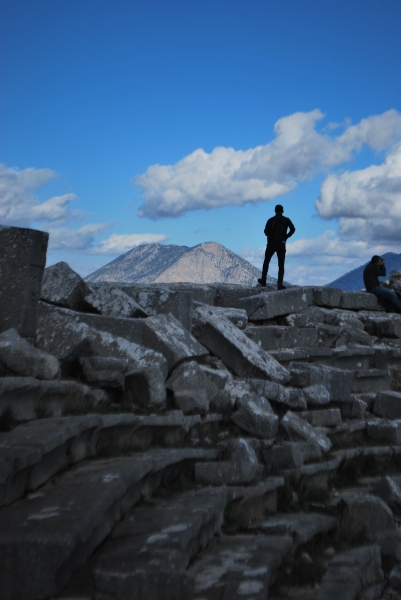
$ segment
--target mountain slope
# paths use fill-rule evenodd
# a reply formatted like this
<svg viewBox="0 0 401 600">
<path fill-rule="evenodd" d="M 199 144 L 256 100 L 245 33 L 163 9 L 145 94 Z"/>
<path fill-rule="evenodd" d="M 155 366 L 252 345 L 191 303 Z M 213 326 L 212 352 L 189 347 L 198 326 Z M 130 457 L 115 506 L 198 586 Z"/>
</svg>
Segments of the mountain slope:
<svg viewBox="0 0 401 600">
<path fill-rule="evenodd" d="M 325 287 L 338 288 L 345 290 L 359 290 L 364 289 L 363 276 L 363 271 L 366 265 L 369 261 L 366 262 L 366 263 L 347 273 L 325 286 Z M 401 271 L 401 254 L 397 254 L 390 252 L 382 255 L 386 262 L 386 267 L 387 273 L 386 278 L 382 278 L 382 280 L 388 279 L 392 270 Z"/>
<path fill-rule="evenodd" d="M 207 242 L 191 248 L 184 246 L 153 244 L 141 245 L 127 252 L 85 278 L 89 282 L 97 282 L 104 281 L 126 283 L 167 283 L 176 282 L 211 283 L 218 282 L 233 283 L 252 286 L 257 284 L 257 278 L 261 275 L 259 270 L 247 261 L 218 243 L 212 242 Z M 269 277 L 267 281 L 277 281 Z"/>
</svg>

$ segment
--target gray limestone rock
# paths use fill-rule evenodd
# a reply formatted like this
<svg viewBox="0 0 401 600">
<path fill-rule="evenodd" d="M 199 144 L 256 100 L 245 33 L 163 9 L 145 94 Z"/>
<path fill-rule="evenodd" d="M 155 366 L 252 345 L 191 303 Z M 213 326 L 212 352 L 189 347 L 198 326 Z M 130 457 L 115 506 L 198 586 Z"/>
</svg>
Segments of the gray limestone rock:
<svg viewBox="0 0 401 600">
<path fill-rule="evenodd" d="M 389 420 L 376 419 L 378 420 L 370 421 L 367 424 L 367 435 L 371 438 L 378 442 L 381 442 L 392 445 L 401 445 L 401 420 L 387 421 Z"/>
<path fill-rule="evenodd" d="M 184 389 L 179 391 L 174 392 L 174 403 L 177 408 L 183 411 L 184 415 L 193 414 L 199 414 L 204 415 L 209 412 L 209 405 L 210 403 L 208 399 L 206 389 Z"/>
<path fill-rule="evenodd" d="M 310 306 L 304 309 L 297 313 L 286 316 L 285 319 L 286 323 L 290 326 L 303 327 L 315 327 L 319 324 L 324 324 L 324 315 L 323 311 L 319 308 L 314 306 Z"/>
<path fill-rule="evenodd" d="M 377 415 L 384 418 L 392 420 L 401 418 L 401 392 L 389 391 L 388 392 L 377 393 L 373 406 L 373 412 Z"/>
<path fill-rule="evenodd" d="M 381 498 L 387 505 L 392 506 L 401 506 L 401 489 L 390 476 L 384 476 L 378 481 L 374 485 L 372 489 L 373 494 Z"/>
<path fill-rule="evenodd" d="M 211 367 L 207 365 L 199 365 L 209 380 L 215 385 L 217 389 L 222 390 L 224 389 L 228 381 L 231 381 L 233 378 L 230 372 L 226 369 L 219 369 Z"/>
<path fill-rule="evenodd" d="M 232 421 L 241 429 L 247 432 L 258 439 L 273 439 L 277 432 L 279 419 L 273 412 L 269 403 L 266 399 L 259 397 L 254 394 L 251 394 L 239 402 L 239 408 L 231 417 Z"/>
<path fill-rule="evenodd" d="M 341 296 L 340 307 L 344 309 L 353 310 L 379 310 L 379 306 L 377 301 L 377 297 L 373 294 L 362 291 L 363 292 L 347 291 L 343 291 Z"/>
<path fill-rule="evenodd" d="M 262 476 L 263 470 L 263 466 L 247 461 L 232 461 L 228 462 L 199 462 L 195 464 L 195 480 L 198 484 L 205 485 L 219 486 L 226 485 L 246 485 L 251 483 Z"/>
<path fill-rule="evenodd" d="M 46 262 L 46 253 L 49 234 L 44 232 L 25 228 L 0 226 L 0 287 L 1 291 L 0 298 L 0 332 L 13 328 L 17 330 L 20 336 L 35 342 L 38 316 L 37 312 L 44 267 Z"/>
<path fill-rule="evenodd" d="M 256 379 L 249 380 L 252 390 L 257 394 L 263 396 L 267 399 L 287 406 L 290 408 L 294 408 L 304 410 L 307 408 L 307 402 L 303 390 L 297 388 L 285 387 L 275 382 Z"/>
<path fill-rule="evenodd" d="M 166 383 L 166 388 L 173 391 L 175 396 L 179 392 L 187 391 L 198 392 L 205 391 L 205 403 L 209 404 L 217 394 L 217 388 L 213 382 L 209 379 L 202 368 L 194 361 L 182 363 L 177 367 L 176 367 L 169 378 Z"/>
<path fill-rule="evenodd" d="M 292 378 L 292 385 L 299 387 L 304 388 L 316 385 L 323 385 L 329 392 L 331 401 L 338 402 L 344 402 L 349 400 L 352 390 L 354 375 L 353 371 L 340 369 L 322 365 L 315 365 L 307 363 L 295 362 L 291 362 L 289 367 Z"/>
<path fill-rule="evenodd" d="M 222 360 L 225 365 L 233 370 L 236 375 L 242 377 L 257 377 L 263 379 L 269 379 L 283 383 L 287 383 L 290 379 L 290 373 L 266 352 L 253 342 L 227 319 L 223 317 L 217 317 L 215 313 L 206 307 L 201 307 L 194 310 L 194 333 L 201 343 Z"/>
<path fill-rule="evenodd" d="M 124 374 L 128 368 L 128 359 L 103 356 L 95 356 L 93 357 L 85 357 L 80 359 L 81 371 L 85 381 L 92 384 L 96 383 L 103 387 L 124 389 Z"/>
<path fill-rule="evenodd" d="M 267 320 L 279 316 L 297 312 L 307 307 L 307 298 L 305 293 L 302 288 L 291 288 L 285 290 L 275 291 L 261 294 L 239 300 L 238 306 L 246 310 L 250 321 L 254 321 Z"/>
<path fill-rule="evenodd" d="M 249 462 L 253 464 L 258 464 L 258 460 L 255 451 L 254 447 L 257 440 L 253 439 L 239 438 L 234 438 L 229 440 L 223 444 L 223 447 L 227 456 L 228 460 L 234 462 Z"/>
<path fill-rule="evenodd" d="M 41 299 L 47 302 L 75 310 L 84 310 L 86 307 L 84 297 L 91 292 L 81 277 L 64 262 L 60 262 L 45 269 L 43 279 L 41 294 Z"/>
<path fill-rule="evenodd" d="M 267 535 L 289 535 L 293 536 L 295 543 L 298 545 L 307 543 L 317 535 L 333 530 L 337 524 L 337 519 L 331 516 L 312 513 L 301 513 L 297 514 L 278 514 L 263 522 L 253 527 L 261 530 Z"/>
<path fill-rule="evenodd" d="M 323 452 L 327 452 L 331 449 L 332 443 L 328 437 L 321 433 L 302 419 L 292 412 L 288 411 L 281 421 L 280 425 L 286 432 L 290 440 L 299 440 L 314 444 L 319 446 Z"/>
<path fill-rule="evenodd" d="M 389 577 L 389 583 L 392 588 L 401 592 L 401 569 L 399 565 L 395 565 L 391 571 Z"/>
<path fill-rule="evenodd" d="M 318 330 L 313 328 L 290 326 L 260 326 L 248 327 L 245 332 L 247 336 L 262 347 L 265 351 L 273 351 L 285 348 L 304 347 L 316 347 L 318 344 Z"/>
<path fill-rule="evenodd" d="M 390 508 L 378 497 L 367 493 L 360 494 L 357 493 L 353 494 L 345 494 L 341 496 L 342 506 L 344 511 L 343 516 L 344 521 L 342 526 L 349 530 L 352 526 L 352 534 L 355 538 L 363 534 L 368 541 L 378 541 L 384 532 L 394 532 L 396 529 L 396 525 L 393 519 L 393 514 Z"/>
<path fill-rule="evenodd" d="M 243 331 L 248 323 L 248 315 L 244 309 L 225 307 L 209 307 L 214 311 L 217 316 L 221 316 L 227 318 L 231 322 L 237 327 Z M 204 303 L 194 302 L 194 308 L 200 307 L 204 306 Z"/>
<path fill-rule="evenodd" d="M 90 285 L 90 293 L 85 296 L 85 301 L 100 314 L 115 317 L 124 317 L 128 318 L 132 317 L 136 318 L 149 316 L 145 310 L 132 298 L 116 286 L 109 284 L 98 284 L 94 283 Z"/>
<path fill-rule="evenodd" d="M 315 287 L 313 289 L 313 304 L 320 306 L 332 308 L 339 307 L 342 295 L 342 290 L 337 288 Z"/>
<path fill-rule="evenodd" d="M 315 427 L 333 427 L 338 426 L 342 424 L 341 411 L 337 408 L 331 408 L 333 409 L 306 411 L 308 412 L 298 414 L 303 418 L 310 424 Z"/>
<path fill-rule="evenodd" d="M 125 392 L 130 398 L 133 404 L 144 407 L 162 406 L 165 402 L 166 398 L 165 382 L 166 372 L 157 362 L 147 361 L 147 363 L 129 371 L 125 375 Z"/>
<path fill-rule="evenodd" d="M 263 455 L 267 468 L 273 471 L 280 471 L 283 469 L 296 469 L 302 467 L 304 462 L 303 455 L 300 447 L 303 443 L 295 442 L 286 442 L 274 446 L 264 451 Z"/>
<path fill-rule="evenodd" d="M 325 405 L 330 403 L 330 393 L 326 386 L 321 384 L 316 384 L 304 388 L 303 391 L 307 404 L 313 406 L 318 406 Z"/>
<path fill-rule="evenodd" d="M 20 337 L 16 329 L 12 328 L 0 334 L 0 362 L 15 374 L 42 379 L 54 379 L 58 377 L 60 369 L 59 361 L 56 357 L 37 349 L 26 340 Z"/>
</svg>

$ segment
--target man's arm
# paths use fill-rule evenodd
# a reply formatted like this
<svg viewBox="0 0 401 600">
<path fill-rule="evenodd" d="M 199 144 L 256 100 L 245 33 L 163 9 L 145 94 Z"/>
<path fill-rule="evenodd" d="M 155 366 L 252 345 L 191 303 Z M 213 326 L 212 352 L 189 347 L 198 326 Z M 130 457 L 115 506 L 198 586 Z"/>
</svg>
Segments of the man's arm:
<svg viewBox="0 0 401 600">
<path fill-rule="evenodd" d="M 288 219 L 288 223 L 289 231 L 287 235 L 286 236 L 286 240 L 291 237 L 294 233 L 295 232 L 295 228 L 293 224 L 290 219 Z"/>
</svg>

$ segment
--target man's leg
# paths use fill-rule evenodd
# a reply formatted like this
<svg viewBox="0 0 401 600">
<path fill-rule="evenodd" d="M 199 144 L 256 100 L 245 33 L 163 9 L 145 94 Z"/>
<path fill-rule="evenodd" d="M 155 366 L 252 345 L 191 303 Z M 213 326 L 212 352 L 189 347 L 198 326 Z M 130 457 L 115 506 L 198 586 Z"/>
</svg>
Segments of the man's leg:
<svg viewBox="0 0 401 600">
<path fill-rule="evenodd" d="M 278 279 L 277 283 L 278 285 L 278 289 L 283 288 L 284 271 L 284 267 L 286 250 L 286 246 L 284 242 L 278 242 L 277 245 L 278 269 Z"/>
<path fill-rule="evenodd" d="M 266 285 L 266 280 L 270 261 L 276 249 L 272 244 L 267 244 L 266 248 L 264 261 L 262 269 L 262 277 L 257 281 L 262 285 Z"/>
<path fill-rule="evenodd" d="M 401 313 L 401 303 L 395 293 L 388 289 L 379 286 L 376 287 L 369 291 L 374 294 L 378 297 L 386 298 L 395 308 L 396 312 Z"/>
</svg>

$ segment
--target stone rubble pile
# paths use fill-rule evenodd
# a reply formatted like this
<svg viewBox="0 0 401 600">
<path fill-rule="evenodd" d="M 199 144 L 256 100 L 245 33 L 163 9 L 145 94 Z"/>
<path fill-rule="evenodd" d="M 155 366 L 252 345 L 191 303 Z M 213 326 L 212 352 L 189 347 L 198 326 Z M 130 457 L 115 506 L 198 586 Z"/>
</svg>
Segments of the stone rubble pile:
<svg viewBox="0 0 401 600">
<path fill-rule="evenodd" d="M 319 287 L 292 287 L 281 291 L 224 284 L 199 285 L 182 283 L 146 285 L 86 283 L 64 262 L 45 269 L 47 234 L 25 229 L 1 227 L 0 244 L 5 249 L 0 260 L 0 597 L 5 600 L 44 599 L 63 600 L 253 600 L 290 598 L 300 600 L 382 600 L 401 596 L 401 317 L 385 311 L 372 294 Z"/>
</svg>

